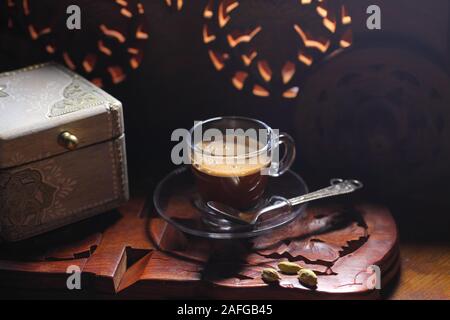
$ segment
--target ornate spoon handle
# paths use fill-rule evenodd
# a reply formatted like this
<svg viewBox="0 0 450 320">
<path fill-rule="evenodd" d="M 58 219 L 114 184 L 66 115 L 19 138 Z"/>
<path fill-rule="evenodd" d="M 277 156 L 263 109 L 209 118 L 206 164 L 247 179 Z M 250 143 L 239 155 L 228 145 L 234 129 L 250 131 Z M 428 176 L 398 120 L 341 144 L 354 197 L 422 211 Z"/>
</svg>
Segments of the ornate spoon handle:
<svg viewBox="0 0 450 320">
<path fill-rule="evenodd" d="M 274 203 L 255 212 L 242 212 L 223 204 L 212 201 L 208 202 L 208 206 L 216 213 L 222 215 L 224 218 L 235 222 L 247 224 L 255 224 L 261 216 L 268 214 L 282 214 L 287 212 L 291 212 L 293 206 L 314 200 L 324 198 L 350 193 L 363 187 L 363 184 L 357 180 L 352 180 L 332 179 L 330 182 L 331 186 L 304 195 L 288 199 L 281 197 L 272 197 L 270 201 Z"/>
<path fill-rule="evenodd" d="M 292 206 L 319 199 L 338 195 L 343 194 L 350 193 L 363 187 L 363 185 L 360 181 L 356 180 L 352 180 L 332 179 L 330 182 L 330 186 L 304 195 L 292 198 L 288 200 Z"/>
<path fill-rule="evenodd" d="M 293 206 L 319 199 L 350 193 L 363 187 L 363 185 L 359 180 L 354 180 L 332 179 L 330 182 L 330 186 L 307 194 L 289 199 L 278 197 L 276 203 L 260 210 L 250 217 L 246 214 L 238 214 L 239 219 L 244 220 L 252 224 L 256 223 L 259 218 L 267 213 L 274 214 L 279 213 L 281 214 L 287 211 L 291 211 Z"/>
</svg>

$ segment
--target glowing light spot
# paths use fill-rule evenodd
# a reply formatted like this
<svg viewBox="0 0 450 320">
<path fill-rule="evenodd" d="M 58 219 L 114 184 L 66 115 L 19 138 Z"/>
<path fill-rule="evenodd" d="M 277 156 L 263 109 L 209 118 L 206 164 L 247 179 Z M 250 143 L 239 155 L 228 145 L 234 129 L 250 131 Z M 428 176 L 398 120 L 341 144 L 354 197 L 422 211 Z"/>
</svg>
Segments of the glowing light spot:
<svg viewBox="0 0 450 320">
<path fill-rule="evenodd" d="M 256 84 L 253 88 L 253 91 L 252 91 L 255 96 L 263 97 L 267 97 L 270 96 L 270 92 L 261 86 Z"/>
<path fill-rule="evenodd" d="M 224 62 L 224 61 L 228 59 L 228 55 L 224 54 L 219 54 L 212 50 L 208 50 L 209 56 L 215 68 L 219 71 L 223 69 L 225 65 Z"/>
<path fill-rule="evenodd" d="M 71 70 L 75 70 L 76 68 L 76 67 L 72 60 L 67 52 L 64 52 L 63 54 L 63 58 L 65 63 Z"/>
<path fill-rule="evenodd" d="M 207 19 L 211 19 L 214 15 L 213 8 L 214 0 L 210 0 L 205 8 L 203 13 L 203 17 Z"/>
<path fill-rule="evenodd" d="M 124 8 L 123 7 L 120 11 L 120 13 L 124 16 L 128 18 L 132 18 L 133 16 L 133 15 L 128 9 Z"/>
<path fill-rule="evenodd" d="M 29 33 L 31 38 L 34 40 L 35 40 L 39 37 L 38 33 L 35 29 L 33 25 L 29 25 L 28 28 Z"/>
<path fill-rule="evenodd" d="M 142 30 L 142 26 L 139 26 L 136 32 L 136 37 L 137 39 L 141 39 L 143 40 L 148 39 L 149 36 L 148 33 L 147 33 Z"/>
<path fill-rule="evenodd" d="M 84 69 L 87 73 L 91 73 L 93 70 L 94 69 L 97 58 L 96 57 L 94 54 L 90 54 L 88 55 L 87 55 L 82 64 Z"/>
<path fill-rule="evenodd" d="M 107 69 L 111 77 L 112 82 L 115 84 L 122 82 L 126 77 L 126 76 L 123 72 L 121 67 L 117 66 L 110 66 L 112 67 L 108 67 Z"/>
<path fill-rule="evenodd" d="M 264 60 L 258 61 L 257 65 L 258 69 L 258 70 L 261 76 L 266 82 L 270 82 L 272 77 L 272 71 L 267 61 Z"/>
<path fill-rule="evenodd" d="M 327 17 L 328 13 L 328 11 L 324 8 L 320 6 L 319 5 L 316 9 L 317 13 L 323 18 Z"/>
<path fill-rule="evenodd" d="M 126 40 L 125 36 L 121 33 L 118 31 L 111 29 L 108 28 L 103 24 L 100 25 L 100 30 L 107 36 L 111 37 L 115 39 L 121 43 L 124 43 Z"/>
<path fill-rule="evenodd" d="M 221 1 L 219 5 L 218 14 L 218 21 L 220 28 L 222 28 L 226 26 L 226 25 L 230 20 L 230 13 L 239 6 L 239 2 L 235 0 L 230 0 L 226 1 Z"/>
<path fill-rule="evenodd" d="M 99 51 L 108 56 L 111 56 L 112 54 L 112 53 L 111 49 L 110 49 L 104 45 L 103 41 L 101 40 L 99 40 L 98 43 L 98 47 Z"/>
<path fill-rule="evenodd" d="M 98 87 L 101 87 L 99 88 L 103 87 L 103 82 L 101 78 L 95 78 L 91 80 L 92 83 Z"/>
<path fill-rule="evenodd" d="M 299 52 L 298 56 L 298 60 L 307 66 L 311 66 L 313 62 L 313 58 L 305 53 Z"/>
<path fill-rule="evenodd" d="M 223 2 L 221 2 L 219 6 L 218 18 L 218 22 L 220 27 L 221 28 L 225 27 L 228 22 L 229 22 L 230 18 L 230 16 L 226 13 Z"/>
<path fill-rule="evenodd" d="M 140 65 L 142 61 L 143 55 L 140 51 L 139 53 L 133 56 L 130 60 L 130 65 L 132 69 L 137 69 Z"/>
<path fill-rule="evenodd" d="M 284 98 L 292 99 L 297 97 L 299 92 L 299 88 L 297 87 L 292 87 L 284 92 L 283 95 Z"/>
<path fill-rule="evenodd" d="M 283 83 L 286 84 L 291 81 L 296 71 L 296 67 L 295 64 L 289 61 L 285 63 L 281 72 Z"/>
<path fill-rule="evenodd" d="M 351 23 L 352 21 L 352 19 L 347 10 L 345 6 L 342 6 L 341 9 L 341 20 L 343 25 L 346 25 Z"/>
<path fill-rule="evenodd" d="M 140 51 L 136 48 L 129 48 L 127 49 L 128 53 L 135 55 L 140 53 Z"/>
<path fill-rule="evenodd" d="M 243 71 L 237 71 L 232 79 L 232 82 L 235 87 L 239 90 L 242 90 L 244 86 L 246 80 L 248 76 L 248 73 Z"/>
<path fill-rule="evenodd" d="M 138 9 L 138 13 L 140 14 L 144 14 L 144 8 L 142 4 L 143 3 L 138 3 L 137 5 Z"/>
<path fill-rule="evenodd" d="M 230 3 L 226 4 L 225 9 L 226 13 L 229 14 L 239 6 L 239 2 L 237 0 L 233 0 L 235 1 L 229 2 Z"/>
<path fill-rule="evenodd" d="M 39 36 L 45 35 L 51 33 L 52 29 L 49 27 L 47 27 L 43 29 L 39 32 Z"/>
<path fill-rule="evenodd" d="M 330 41 L 328 40 L 321 40 L 323 41 L 318 40 L 310 39 L 306 33 L 301 29 L 299 25 L 295 24 L 294 27 L 295 31 L 298 33 L 306 47 L 313 48 L 315 48 L 324 53 L 327 51 L 330 45 Z"/>
<path fill-rule="evenodd" d="M 216 36 L 212 34 L 210 34 L 208 29 L 208 25 L 205 24 L 203 28 L 203 40 L 205 44 L 207 44 L 215 40 L 216 40 Z"/>
<path fill-rule="evenodd" d="M 54 47 L 51 45 L 46 45 L 46 47 L 45 47 L 47 52 L 50 54 L 54 54 L 56 50 L 55 47 Z"/>
<path fill-rule="evenodd" d="M 254 50 L 251 51 L 251 52 L 247 54 L 243 54 L 241 57 L 243 61 L 246 66 L 250 66 L 254 59 L 257 57 L 258 53 Z"/>
<path fill-rule="evenodd" d="M 248 32 L 241 33 L 237 31 L 236 31 L 232 34 L 228 34 L 227 37 L 228 42 L 231 48 L 235 47 L 241 43 L 245 42 L 247 43 L 251 41 L 262 29 L 260 25 L 254 29 Z"/>
<path fill-rule="evenodd" d="M 116 0 L 116 3 L 122 6 L 128 6 L 128 5 L 127 1 L 123 0 Z"/>
<path fill-rule="evenodd" d="M 183 0 L 177 0 L 177 9 L 180 11 L 182 9 L 183 5 Z"/>
<path fill-rule="evenodd" d="M 352 45 L 353 39 L 353 34 L 351 29 L 348 29 L 343 35 L 340 41 L 340 45 L 342 48 L 346 48 Z"/>
<path fill-rule="evenodd" d="M 336 29 L 336 21 L 334 19 L 330 18 L 324 18 L 323 20 L 323 24 L 330 32 L 335 33 Z"/>
<path fill-rule="evenodd" d="M 30 11 L 29 4 L 28 0 L 23 0 L 23 9 L 24 13 L 26 16 L 30 15 Z"/>
</svg>

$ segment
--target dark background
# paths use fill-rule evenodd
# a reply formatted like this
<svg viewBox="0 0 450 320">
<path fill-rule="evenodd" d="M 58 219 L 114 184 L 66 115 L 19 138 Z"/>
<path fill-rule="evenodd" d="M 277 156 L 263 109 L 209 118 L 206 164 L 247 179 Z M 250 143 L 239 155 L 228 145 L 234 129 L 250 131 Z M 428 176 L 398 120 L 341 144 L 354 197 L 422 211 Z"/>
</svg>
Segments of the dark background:
<svg viewBox="0 0 450 320">
<path fill-rule="evenodd" d="M 1 0 L 0 5 L 0 70 L 5 71 L 43 61 L 54 60 L 67 64 L 63 54 L 69 54 L 77 72 L 96 82 L 101 80 L 104 89 L 124 103 L 130 178 L 132 192 L 151 192 L 155 184 L 174 167 L 170 162 L 171 134 L 175 128 L 190 128 L 194 121 L 220 115 L 238 115 L 254 117 L 291 134 L 296 140 L 299 153 L 294 169 L 304 176 L 311 189 L 324 184 L 332 177 L 355 177 L 365 182 L 365 197 L 388 204 L 399 222 L 402 237 L 415 240 L 448 238 L 450 223 L 448 212 L 450 205 L 448 181 L 450 177 L 450 88 L 448 74 L 450 59 L 450 3 L 446 0 L 421 1 L 417 0 L 375 1 L 358 0 L 338 1 L 324 1 L 323 6 L 339 20 L 342 4 L 353 18 L 350 26 L 337 25 L 336 32 L 331 35 L 322 25 L 322 19 L 310 7 L 299 5 L 299 0 L 242 0 L 239 7 L 231 12 L 228 24 L 222 28 L 214 21 L 202 17 L 207 0 L 185 0 L 182 9 L 161 0 L 141 0 L 146 13 L 140 15 L 137 1 L 128 0 L 125 5 L 111 1 Z M 258 59 L 268 61 L 273 71 L 271 83 L 264 82 L 254 65 L 247 69 L 239 60 L 239 55 L 253 48 L 258 50 Z M 304 47 L 292 27 L 298 22 L 314 39 L 330 38 L 330 49 L 324 54 Z M 299 88 L 298 98 L 284 99 L 282 93 L 291 87 L 282 82 L 280 71 L 287 61 L 294 61 L 297 71 L 290 83 Z M 227 34 L 254 28 L 262 25 L 262 31 L 249 43 L 230 49 L 226 41 Z M 82 30 L 67 30 L 65 10 L 70 3 L 80 5 L 82 12 Z M 368 30 L 366 26 L 366 8 L 373 3 L 379 5 L 382 11 L 382 30 Z M 227 53 L 231 56 L 220 73 L 215 69 L 209 58 L 208 50 Z M 249 74 L 243 90 L 238 90 L 230 83 L 234 73 L 243 70 Z M 119 31 L 126 39 L 124 44 L 104 35 L 99 29 L 102 24 Z M 306 50 L 315 59 L 311 67 L 306 67 L 295 60 L 298 50 Z M 127 78 L 116 84 L 107 69 L 118 65 Z M 339 49 L 339 41 L 349 30 L 353 33 L 353 44 L 345 50 Z M 135 70 L 129 64 L 130 55 L 126 50 L 131 47 L 138 49 L 139 68 Z M 88 73 L 83 67 L 83 60 L 90 54 L 95 54 L 97 58 L 94 70 Z M 205 23 L 216 36 L 216 41 L 205 45 L 202 34 Z M 254 84 L 263 85 L 270 93 L 270 97 L 258 97 L 251 92 Z M 103 41 L 113 52 L 111 58 L 98 52 L 98 40 Z M 149 35 L 148 39 L 136 39 L 135 34 L 139 28 Z M 39 32 L 49 27 L 52 31 L 33 37 L 30 26 Z M 119 11 L 125 7 L 134 17 L 126 18 Z M 212 1 L 216 15 L 221 0 Z M 48 44 L 55 48 L 54 54 L 47 51 Z"/>
</svg>

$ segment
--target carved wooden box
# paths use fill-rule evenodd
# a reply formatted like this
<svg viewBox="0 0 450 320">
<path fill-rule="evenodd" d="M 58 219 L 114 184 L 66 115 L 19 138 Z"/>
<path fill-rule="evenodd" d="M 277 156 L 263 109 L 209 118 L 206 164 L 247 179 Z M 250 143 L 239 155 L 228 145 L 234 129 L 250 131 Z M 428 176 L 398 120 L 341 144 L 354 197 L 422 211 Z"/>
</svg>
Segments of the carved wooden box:
<svg viewBox="0 0 450 320">
<path fill-rule="evenodd" d="M 86 80 L 57 64 L 48 63 L 0 74 L 0 240 L 15 241 L 30 237 L 86 218 L 116 207 L 128 198 L 128 190 L 123 117 L 122 107 L 120 102 Z"/>
</svg>

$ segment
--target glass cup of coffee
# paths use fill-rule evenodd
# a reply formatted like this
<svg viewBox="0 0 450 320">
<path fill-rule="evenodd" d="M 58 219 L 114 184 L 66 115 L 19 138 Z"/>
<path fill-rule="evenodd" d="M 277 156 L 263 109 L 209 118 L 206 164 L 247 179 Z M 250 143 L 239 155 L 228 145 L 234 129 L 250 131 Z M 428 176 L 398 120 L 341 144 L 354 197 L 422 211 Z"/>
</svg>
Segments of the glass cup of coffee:
<svg viewBox="0 0 450 320">
<path fill-rule="evenodd" d="M 263 196 L 269 177 L 276 177 L 281 175 L 289 169 L 295 158 L 296 151 L 293 139 L 285 133 L 280 133 L 259 120 L 242 117 L 219 117 L 196 123 L 190 132 L 190 156 L 192 171 L 195 177 L 199 194 L 204 202 L 215 201 L 243 210 L 255 207 Z M 280 158 L 280 145 L 284 146 L 283 154 Z"/>
</svg>

